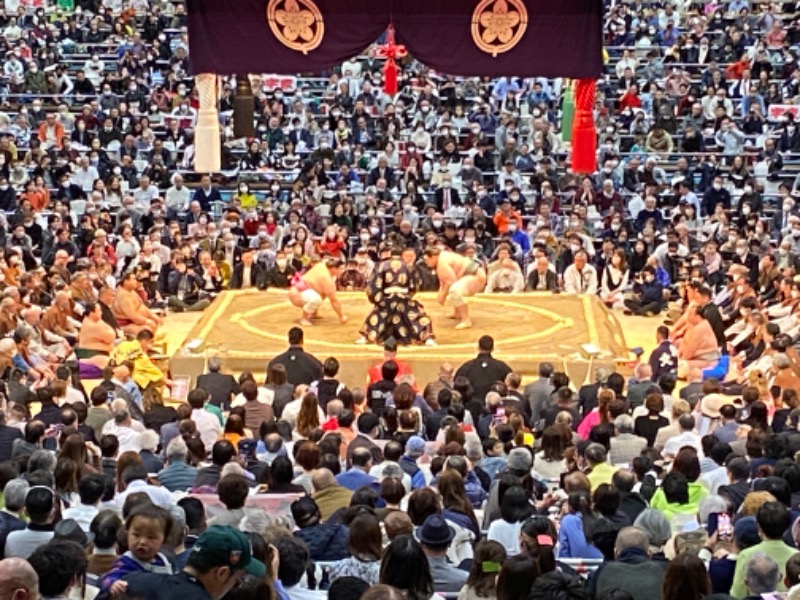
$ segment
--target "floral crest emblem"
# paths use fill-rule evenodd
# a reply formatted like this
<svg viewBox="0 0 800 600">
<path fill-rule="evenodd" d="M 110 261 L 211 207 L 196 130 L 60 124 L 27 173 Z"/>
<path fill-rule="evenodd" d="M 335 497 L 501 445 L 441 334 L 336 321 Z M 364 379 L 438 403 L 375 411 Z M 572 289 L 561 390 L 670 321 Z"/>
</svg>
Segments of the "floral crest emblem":
<svg viewBox="0 0 800 600">
<path fill-rule="evenodd" d="M 473 12 L 471 29 L 473 40 L 478 48 L 494 57 L 515 47 L 527 29 L 528 17 L 527 9 L 522 0 L 481 0 Z"/>
<path fill-rule="evenodd" d="M 313 0 L 269 0 L 267 7 L 267 19 L 273 33 L 280 42 L 291 49 L 302 52 L 306 54 L 319 46 L 324 36 L 324 22 L 321 12 Z"/>
</svg>

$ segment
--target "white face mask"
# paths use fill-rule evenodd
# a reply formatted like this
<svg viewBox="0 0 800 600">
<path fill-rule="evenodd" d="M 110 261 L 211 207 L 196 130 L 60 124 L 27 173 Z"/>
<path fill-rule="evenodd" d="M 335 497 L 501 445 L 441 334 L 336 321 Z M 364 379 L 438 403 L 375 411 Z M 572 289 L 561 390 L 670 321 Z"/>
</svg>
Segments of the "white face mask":
<svg viewBox="0 0 800 600">
<path fill-rule="evenodd" d="M 751 210 L 752 209 L 748 206 L 744 206 L 743 208 L 742 206 L 742 214 L 746 216 L 750 214 Z"/>
<path fill-rule="evenodd" d="M 735 252 L 736 252 L 737 255 L 741 257 L 745 255 L 747 252 L 748 251 L 744 248 L 737 248 Z"/>
<path fill-rule="evenodd" d="M 433 220 L 432 223 L 433 226 L 437 228 L 441 227 L 443 223 L 441 220 Z"/>
<path fill-rule="evenodd" d="M 380 232 L 380 228 L 375 226 L 374 227 L 370 227 L 370 232 L 372 236 L 377 236 Z"/>
<path fill-rule="evenodd" d="M 715 190 L 721 190 L 722 188 L 722 184 L 718 183 L 714 183 L 713 186 Z"/>
<path fill-rule="evenodd" d="M 580 251 L 581 247 L 579 244 L 571 244 L 570 247 L 571 251 L 573 254 Z"/>
</svg>

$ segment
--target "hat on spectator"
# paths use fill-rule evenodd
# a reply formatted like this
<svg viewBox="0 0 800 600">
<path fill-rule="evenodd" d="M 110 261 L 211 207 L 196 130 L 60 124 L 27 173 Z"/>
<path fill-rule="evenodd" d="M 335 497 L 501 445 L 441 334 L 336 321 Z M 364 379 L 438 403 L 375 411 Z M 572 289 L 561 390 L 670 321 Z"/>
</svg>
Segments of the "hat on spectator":
<svg viewBox="0 0 800 600">
<path fill-rule="evenodd" d="M 532 468 L 533 462 L 530 451 L 525 448 L 513 448 L 508 456 L 507 465 L 509 470 L 516 471 L 528 471 Z"/>
<path fill-rule="evenodd" d="M 83 531 L 78 523 L 73 519 L 64 519 L 54 526 L 54 539 L 66 540 L 78 543 L 82 547 L 86 547 L 94 540 L 94 535 Z"/>
<path fill-rule="evenodd" d="M 248 574 L 258 578 L 263 578 L 266 571 L 265 565 L 253 557 L 251 543 L 247 536 L 233 527 L 216 525 L 210 527 L 200 535 L 192 549 L 192 564 L 202 571 L 217 567 L 227 566 L 234 570 L 242 569 Z"/>
<path fill-rule="evenodd" d="M 720 410 L 724 405 L 733 403 L 733 398 L 716 393 L 705 395 L 701 402 L 701 413 L 713 419 L 716 419 L 720 417 Z"/>
<path fill-rule="evenodd" d="M 422 456 L 425 452 L 426 446 L 424 439 L 419 436 L 413 436 L 408 439 L 406 446 L 406 451 L 409 456 L 414 457 Z"/>
<path fill-rule="evenodd" d="M 734 541 L 740 548 L 745 549 L 760 543 L 761 539 L 758 530 L 756 518 L 751 516 L 738 519 L 734 526 Z"/>
<path fill-rule="evenodd" d="M 449 526 L 444 518 L 438 514 L 432 514 L 427 517 L 422 525 L 418 530 L 418 538 L 421 543 L 430 546 L 441 546 L 449 544 L 455 536 L 455 532 L 453 528 Z"/>
<path fill-rule="evenodd" d="M 504 161 L 503 165 L 513 165 L 514 163 L 512 159 L 508 158 Z"/>
<path fill-rule="evenodd" d="M 293 519 L 298 526 L 302 527 L 307 524 L 314 518 L 320 516 L 320 511 L 318 506 L 314 499 L 309 496 L 303 496 L 292 503 L 290 507 Z"/>
</svg>

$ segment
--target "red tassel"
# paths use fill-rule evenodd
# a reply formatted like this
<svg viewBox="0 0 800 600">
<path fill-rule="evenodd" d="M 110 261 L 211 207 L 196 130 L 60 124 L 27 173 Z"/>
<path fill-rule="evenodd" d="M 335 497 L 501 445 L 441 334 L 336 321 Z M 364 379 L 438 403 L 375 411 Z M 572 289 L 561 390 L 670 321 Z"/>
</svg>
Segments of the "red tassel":
<svg viewBox="0 0 800 600">
<path fill-rule="evenodd" d="M 593 113 L 596 83 L 595 79 L 580 79 L 577 83 L 575 94 L 575 114 L 572 132 L 572 172 L 582 174 L 590 174 L 595 172 L 597 167 L 596 153 L 597 149 L 597 136 Z"/>
<path fill-rule="evenodd" d="M 393 57 L 388 57 L 384 66 L 384 90 L 386 94 L 392 96 L 396 94 L 398 90 L 397 79 L 398 70 Z"/>
<path fill-rule="evenodd" d="M 387 28 L 386 43 L 377 47 L 377 52 L 378 56 L 386 59 L 383 70 L 384 76 L 384 89 L 385 93 L 392 96 L 398 92 L 397 79 L 398 71 L 395 59 L 404 57 L 407 53 L 405 46 L 396 44 L 394 27 L 391 23 Z"/>
</svg>

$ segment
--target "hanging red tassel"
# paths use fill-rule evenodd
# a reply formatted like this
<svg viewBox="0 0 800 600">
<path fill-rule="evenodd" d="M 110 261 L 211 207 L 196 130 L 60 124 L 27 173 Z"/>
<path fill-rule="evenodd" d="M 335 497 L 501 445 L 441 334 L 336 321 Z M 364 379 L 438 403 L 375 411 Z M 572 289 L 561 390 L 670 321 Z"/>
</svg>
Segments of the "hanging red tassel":
<svg viewBox="0 0 800 600">
<path fill-rule="evenodd" d="M 572 172 L 580 174 L 590 174 L 595 172 L 597 167 L 597 135 L 593 113 L 596 83 L 595 79 L 580 79 L 577 83 L 575 94 L 575 115 L 572 127 Z"/>
<path fill-rule="evenodd" d="M 387 27 L 386 38 L 386 44 L 377 47 L 377 55 L 386 59 L 383 71 L 384 73 L 384 90 L 387 95 L 394 95 L 398 92 L 397 77 L 398 71 L 395 59 L 405 57 L 407 53 L 405 46 L 395 44 L 395 27 L 391 24 Z"/>
<path fill-rule="evenodd" d="M 393 58 L 388 57 L 384 66 L 384 90 L 386 94 L 392 96 L 397 93 L 398 86 L 397 83 L 397 72 L 398 72 L 396 64 Z"/>
</svg>

